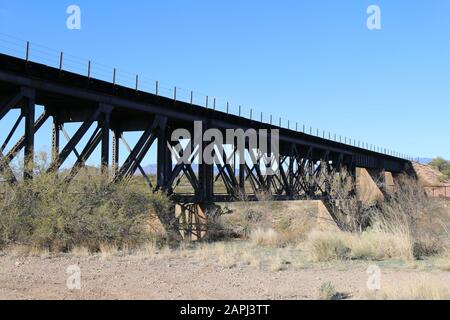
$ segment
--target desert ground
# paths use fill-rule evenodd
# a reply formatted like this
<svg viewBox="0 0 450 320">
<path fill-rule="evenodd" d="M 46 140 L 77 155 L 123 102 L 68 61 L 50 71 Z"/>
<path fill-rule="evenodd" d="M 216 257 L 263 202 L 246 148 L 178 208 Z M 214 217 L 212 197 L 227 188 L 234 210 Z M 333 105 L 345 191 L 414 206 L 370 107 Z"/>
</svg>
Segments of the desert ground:
<svg viewBox="0 0 450 320">
<path fill-rule="evenodd" d="M 180 240 L 167 236 L 159 219 L 148 219 L 157 210 L 172 214 L 173 207 L 165 196 L 142 191 L 140 186 L 129 184 L 111 186 L 108 180 L 98 178 L 98 185 L 112 187 L 113 196 L 106 199 L 89 177 L 75 185 L 80 192 L 66 193 L 47 181 L 45 176 L 21 187 L 10 197 L 5 196 L 0 204 L 0 289 L 0 300 L 9 299 L 95 299 L 180 299 L 255 300 L 302 299 L 450 299 L 450 201 L 442 199 L 431 199 L 412 182 L 399 185 L 388 201 L 377 200 L 377 206 L 362 207 L 356 197 L 341 203 L 331 214 L 321 201 L 243 202 L 222 205 L 203 227 L 199 215 L 197 227 L 209 229 L 203 241 Z M 371 221 L 365 229 L 358 229 L 365 221 Z M 46 185 L 48 192 L 36 192 Z"/>
<path fill-rule="evenodd" d="M 345 261 L 325 263 L 309 263 L 297 258 L 293 249 L 260 249 L 248 243 L 243 242 L 232 244 L 218 243 L 174 250 L 165 249 L 159 250 L 151 249 L 137 253 L 110 252 L 94 255 L 83 252 L 53 256 L 22 255 L 19 248 L 0 255 L 0 299 L 174 299 L 263 299 L 267 300 L 286 299 L 316 299 L 320 297 L 320 288 L 325 283 L 331 283 L 341 299 L 388 299 L 429 298 L 448 299 L 450 291 L 450 268 L 443 266 L 432 260 L 411 262 L 403 262 L 395 260 L 379 262 L 361 261 Z M 69 290 L 66 284 L 68 277 L 67 268 L 74 265 L 79 266 L 81 273 L 81 290 Z M 367 272 L 368 268 L 377 264 L 381 270 L 381 291 L 369 291 L 367 284 L 370 276 Z"/>
</svg>

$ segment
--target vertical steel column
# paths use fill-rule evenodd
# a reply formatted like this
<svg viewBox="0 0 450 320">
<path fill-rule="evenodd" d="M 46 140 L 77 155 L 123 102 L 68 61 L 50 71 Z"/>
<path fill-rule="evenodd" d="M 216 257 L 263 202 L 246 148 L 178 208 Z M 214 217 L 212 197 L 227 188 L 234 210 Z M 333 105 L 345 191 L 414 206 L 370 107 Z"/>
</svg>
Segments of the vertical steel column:
<svg viewBox="0 0 450 320">
<path fill-rule="evenodd" d="M 288 182 L 289 180 L 289 196 L 291 196 L 291 198 L 294 194 L 294 154 L 294 145 L 291 145 L 291 149 L 289 159 Z"/>
<path fill-rule="evenodd" d="M 33 175 L 34 157 L 34 141 L 35 127 L 34 129 L 35 121 L 35 90 L 26 88 L 28 89 L 23 89 L 25 98 L 24 99 L 22 107 L 22 113 L 25 119 L 25 123 L 24 158 L 24 180 L 32 179 Z"/>
<path fill-rule="evenodd" d="M 60 126 L 57 114 L 53 116 L 52 133 L 52 162 L 54 162 L 57 158 L 59 154 L 60 146 Z"/>
<path fill-rule="evenodd" d="M 101 134 L 101 170 L 103 174 L 107 173 L 109 169 L 109 165 L 110 143 L 110 121 L 111 117 L 112 107 L 108 105 L 100 105 L 102 114 L 100 118 Z"/>
<path fill-rule="evenodd" d="M 158 132 L 157 153 L 157 187 L 164 191 L 170 191 L 165 189 L 169 188 L 168 187 L 168 182 L 171 176 L 172 170 L 172 156 L 171 151 L 168 147 L 167 143 L 169 140 L 169 131 L 167 127 L 167 118 L 160 119 Z"/>
<path fill-rule="evenodd" d="M 115 178 L 117 175 L 119 170 L 120 142 L 121 133 L 117 130 L 113 130 L 112 149 L 112 167 L 113 177 Z"/>
<path fill-rule="evenodd" d="M 110 132 L 109 123 L 110 114 L 104 114 L 104 117 L 102 125 L 102 132 L 101 153 L 101 163 L 102 173 L 106 173 L 108 171 L 109 167 L 109 130 Z"/>
<path fill-rule="evenodd" d="M 203 158 L 199 165 L 199 172 L 200 194 L 200 201 L 204 203 L 210 203 L 213 201 L 214 193 L 214 165 L 206 164 Z M 203 157 L 203 152 L 207 144 L 202 139 L 200 151 L 200 157 Z M 207 122 L 203 122 L 203 128 L 202 137 L 205 130 L 207 130 L 209 126 Z"/>
<path fill-rule="evenodd" d="M 270 162 L 266 162 L 265 167 L 266 165 L 266 182 L 267 192 L 269 192 L 273 193 L 272 189 L 272 185 L 273 177 L 275 173 L 273 169 L 273 164 L 274 166 L 272 151 L 273 153 L 272 146 L 272 134 L 271 130 L 268 131 L 267 140 L 267 156 L 269 160 L 270 158 Z M 267 174 L 267 171 L 269 171 L 269 174 Z"/>
<path fill-rule="evenodd" d="M 246 173 L 246 165 L 242 163 L 243 159 L 242 161 L 240 157 L 239 172 L 239 188 L 242 196 L 244 196 L 246 193 L 245 189 Z M 244 157 L 244 162 L 245 160 L 245 155 Z"/>
</svg>

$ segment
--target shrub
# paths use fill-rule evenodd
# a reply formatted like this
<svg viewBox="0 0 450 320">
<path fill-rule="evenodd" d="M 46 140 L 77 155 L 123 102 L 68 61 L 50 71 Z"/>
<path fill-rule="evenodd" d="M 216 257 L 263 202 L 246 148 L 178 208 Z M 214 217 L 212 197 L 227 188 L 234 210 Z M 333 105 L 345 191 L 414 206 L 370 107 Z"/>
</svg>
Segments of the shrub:
<svg viewBox="0 0 450 320">
<path fill-rule="evenodd" d="M 40 173 L 33 180 L 21 181 L 13 189 L 8 189 L 1 195 L 0 210 L 0 241 L 6 244 L 24 244 L 53 251 L 69 251 L 76 247 L 85 247 L 92 251 L 99 251 L 101 245 L 106 244 L 120 248 L 124 246 L 134 246 L 149 240 L 152 236 L 148 223 L 150 208 L 162 213 L 169 208 L 169 201 L 161 195 L 154 195 L 145 187 L 133 180 L 112 184 L 108 176 L 97 173 L 91 173 L 86 170 L 82 172 L 69 184 L 64 183 L 56 174 Z"/>
<path fill-rule="evenodd" d="M 448 161 L 440 157 L 439 157 L 435 159 L 429 164 L 436 169 L 442 173 L 442 174 L 443 175 L 438 178 L 440 182 L 446 182 L 449 178 L 450 180 L 450 161 Z"/>
<path fill-rule="evenodd" d="M 382 205 L 372 218 L 372 224 L 378 224 L 385 230 L 392 232 L 399 232 L 408 236 L 413 256 L 418 258 L 435 254 L 441 253 L 448 244 L 449 239 L 447 230 L 450 228 L 450 221 L 444 207 L 440 201 L 427 196 L 425 192 L 418 182 L 409 178 L 401 177 L 398 180 L 395 193 L 391 195 L 391 199 Z"/>
<path fill-rule="evenodd" d="M 331 282 L 326 282 L 321 285 L 318 290 L 318 294 L 317 298 L 320 300 L 334 300 L 337 296 L 338 294 L 334 286 Z"/>
<path fill-rule="evenodd" d="M 309 260 L 316 262 L 326 262 L 336 260 L 345 260 L 350 258 L 350 252 L 351 250 L 346 244 L 345 238 L 346 234 L 341 232 L 323 232 L 315 231 L 310 233 L 307 239 L 306 244 L 306 248 L 309 255 Z"/>
</svg>

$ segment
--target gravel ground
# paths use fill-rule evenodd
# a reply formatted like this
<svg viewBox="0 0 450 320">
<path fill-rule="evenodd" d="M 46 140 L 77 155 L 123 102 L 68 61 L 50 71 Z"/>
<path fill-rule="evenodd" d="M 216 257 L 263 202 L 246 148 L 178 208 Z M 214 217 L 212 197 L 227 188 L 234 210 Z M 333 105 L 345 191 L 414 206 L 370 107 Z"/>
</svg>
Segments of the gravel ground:
<svg viewBox="0 0 450 320">
<path fill-rule="evenodd" d="M 218 299 L 222 300 L 239 299 L 316 299 L 318 288 L 324 283 L 330 281 L 338 291 L 347 294 L 350 298 L 363 299 L 368 297 L 367 283 L 368 277 L 366 271 L 370 263 L 341 262 L 326 266 L 309 266 L 304 268 L 290 267 L 281 272 L 266 271 L 250 266 L 238 266 L 231 268 L 224 267 L 215 262 L 206 260 L 201 262 L 194 258 L 180 257 L 159 259 L 131 256 L 113 256 L 109 258 L 98 256 L 76 257 L 68 255 L 56 257 L 19 257 L 3 253 L 0 257 L 0 299 L 161 299 Z M 391 265 L 382 266 L 382 283 L 406 284 L 413 279 L 422 277 L 450 285 L 450 272 L 436 270 L 430 271 Z M 66 272 L 67 268 L 74 265 L 79 266 L 81 273 L 81 290 L 67 290 L 66 281 L 69 276 Z"/>
</svg>

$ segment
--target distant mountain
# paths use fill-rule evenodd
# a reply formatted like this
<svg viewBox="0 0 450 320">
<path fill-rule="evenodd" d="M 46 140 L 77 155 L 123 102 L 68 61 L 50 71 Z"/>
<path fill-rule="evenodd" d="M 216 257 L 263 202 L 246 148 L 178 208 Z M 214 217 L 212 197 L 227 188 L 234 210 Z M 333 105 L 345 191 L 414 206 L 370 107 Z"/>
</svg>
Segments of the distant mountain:
<svg viewBox="0 0 450 320">
<path fill-rule="evenodd" d="M 157 164 L 151 164 L 144 167 L 143 168 L 144 172 L 148 175 L 156 175 L 157 173 Z M 194 171 L 198 170 L 198 166 L 197 164 L 193 164 L 192 166 Z M 136 175 L 141 175 L 141 173 L 138 169 L 138 171 L 136 171 Z"/>
<path fill-rule="evenodd" d="M 155 164 L 151 164 L 142 168 L 147 175 L 156 175 L 157 173 L 157 165 Z M 193 172 L 198 172 L 198 164 L 192 164 L 192 169 L 195 171 Z M 216 166 L 214 170 L 217 175 L 219 172 Z M 136 175 L 141 175 L 141 173 L 138 169 L 138 171 L 136 171 Z"/>
<path fill-rule="evenodd" d="M 143 167 L 144 172 L 148 175 L 156 175 L 157 173 L 157 166 L 156 164 L 153 164 Z M 136 172 L 137 175 L 141 175 L 141 173 L 138 169 Z"/>
</svg>

